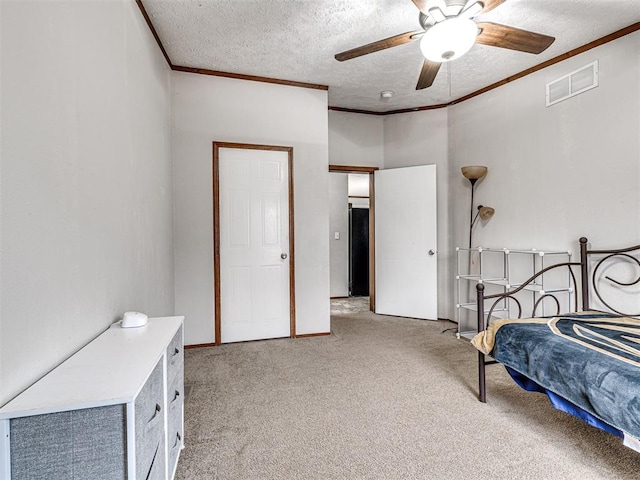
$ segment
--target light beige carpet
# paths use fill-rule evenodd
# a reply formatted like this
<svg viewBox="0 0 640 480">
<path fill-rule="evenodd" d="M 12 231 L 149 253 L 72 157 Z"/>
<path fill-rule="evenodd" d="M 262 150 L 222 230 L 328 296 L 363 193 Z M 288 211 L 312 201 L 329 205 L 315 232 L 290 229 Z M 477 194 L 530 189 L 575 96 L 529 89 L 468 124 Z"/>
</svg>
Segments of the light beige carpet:
<svg viewBox="0 0 640 480">
<path fill-rule="evenodd" d="M 177 471 L 177 479 L 574 479 L 640 479 L 640 454 L 626 448 L 620 440 L 553 409 L 544 395 L 524 392 L 512 382 L 500 364 L 488 367 L 488 404 L 480 404 L 476 398 L 476 352 L 467 341 L 457 340 L 451 331 L 440 333 L 453 324 L 377 316 L 369 312 L 332 317 L 332 336 L 264 341 L 188 350 L 185 365 L 186 382 L 193 386 L 185 408 L 185 445 Z"/>
</svg>

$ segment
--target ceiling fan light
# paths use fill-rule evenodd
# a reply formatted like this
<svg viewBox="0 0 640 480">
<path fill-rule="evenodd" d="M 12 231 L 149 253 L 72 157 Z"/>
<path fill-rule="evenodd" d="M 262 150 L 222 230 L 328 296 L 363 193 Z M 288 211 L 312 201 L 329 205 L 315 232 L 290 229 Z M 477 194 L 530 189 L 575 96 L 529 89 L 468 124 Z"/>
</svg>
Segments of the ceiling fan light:
<svg viewBox="0 0 640 480">
<path fill-rule="evenodd" d="M 440 63 L 457 59 L 469 51 L 475 42 L 478 33 L 478 29 L 475 23 L 470 18 L 453 17 L 438 23 L 427 30 L 421 40 L 420 46 L 422 53 L 427 60 Z"/>
</svg>

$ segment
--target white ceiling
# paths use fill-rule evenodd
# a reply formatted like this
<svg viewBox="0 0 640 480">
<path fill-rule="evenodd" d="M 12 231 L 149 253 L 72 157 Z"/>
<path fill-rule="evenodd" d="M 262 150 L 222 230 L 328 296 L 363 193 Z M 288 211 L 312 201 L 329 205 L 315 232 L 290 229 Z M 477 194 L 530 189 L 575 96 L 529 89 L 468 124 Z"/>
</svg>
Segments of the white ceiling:
<svg viewBox="0 0 640 480">
<path fill-rule="evenodd" d="M 640 0 L 509 0 L 486 14 L 475 18 L 477 22 L 492 21 L 556 37 L 556 41 L 542 54 L 536 55 L 475 44 L 469 53 L 457 60 L 443 65 L 432 87 L 421 91 L 415 89 L 423 58 L 417 41 L 344 62 L 335 61 L 334 54 L 401 33 L 420 29 L 417 9 L 411 0 L 145 0 L 144 5 L 173 64 L 183 66 L 317 84 L 329 86 L 329 105 L 378 112 L 446 103 L 640 21 Z M 395 91 L 393 99 L 380 99 L 382 90 Z"/>
</svg>

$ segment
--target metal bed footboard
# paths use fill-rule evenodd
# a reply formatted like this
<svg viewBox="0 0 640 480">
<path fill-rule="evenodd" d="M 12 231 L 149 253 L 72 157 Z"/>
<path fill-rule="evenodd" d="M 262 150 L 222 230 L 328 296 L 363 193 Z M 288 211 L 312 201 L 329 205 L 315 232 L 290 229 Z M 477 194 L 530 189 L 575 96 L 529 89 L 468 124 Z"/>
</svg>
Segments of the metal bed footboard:
<svg viewBox="0 0 640 480">
<path fill-rule="evenodd" d="M 484 295 L 485 285 L 480 283 L 476 286 L 477 296 L 477 324 L 478 332 L 484 331 L 487 327 L 492 314 L 496 306 L 501 302 L 509 300 L 514 301 L 518 308 L 518 314 L 516 318 L 522 318 L 522 306 L 519 300 L 514 296 L 519 292 L 523 290 L 529 285 L 535 282 L 540 276 L 549 271 L 564 268 L 568 269 L 574 289 L 576 286 L 576 279 L 575 274 L 572 268 L 581 266 L 581 263 L 575 262 L 565 262 L 549 266 L 541 270 L 521 284 L 520 286 L 506 292 L 489 295 Z M 486 393 L 485 366 L 489 364 L 498 363 L 494 360 L 487 360 L 483 352 L 478 351 L 478 369 L 479 391 L 479 400 L 484 403 L 486 402 Z M 551 298 L 555 301 L 557 308 L 557 314 L 560 314 L 560 302 L 554 294 L 544 294 L 534 303 L 530 317 L 535 317 L 536 309 L 545 298 Z M 574 297 L 575 309 L 577 312 L 578 304 L 578 298 L 576 294 Z M 491 301 L 489 309 L 485 315 L 485 309 L 486 301 Z"/>
</svg>

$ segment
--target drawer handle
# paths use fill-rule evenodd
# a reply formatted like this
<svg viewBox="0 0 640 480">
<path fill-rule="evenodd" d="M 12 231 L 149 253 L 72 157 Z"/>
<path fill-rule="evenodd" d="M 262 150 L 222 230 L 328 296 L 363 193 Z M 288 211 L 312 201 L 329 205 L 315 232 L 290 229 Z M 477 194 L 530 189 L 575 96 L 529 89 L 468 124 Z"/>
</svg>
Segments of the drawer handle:
<svg viewBox="0 0 640 480">
<path fill-rule="evenodd" d="M 171 403 L 172 408 L 179 399 L 180 397 L 180 392 L 177 390 L 175 390 L 175 393 L 174 398 Z"/>
<path fill-rule="evenodd" d="M 180 350 L 176 347 L 175 349 L 174 347 L 174 351 L 171 357 L 171 362 L 170 360 L 171 365 L 173 365 L 177 359 L 178 355 L 180 354 Z"/>
<path fill-rule="evenodd" d="M 176 437 L 174 445 L 172 448 L 173 449 L 177 448 L 180 445 L 181 441 L 181 436 L 179 432 L 177 432 L 176 435 Z"/>
<path fill-rule="evenodd" d="M 149 420 L 144 430 L 148 432 L 157 419 L 161 417 L 160 413 L 161 411 L 161 407 L 160 405 L 156 403 L 156 406 L 153 415 Z"/>
<path fill-rule="evenodd" d="M 157 444 L 156 449 L 147 473 L 145 480 L 149 480 L 150 477 L 153 469 L 158 452 L 159 451 L 160 443 Z"/>
</svg>

